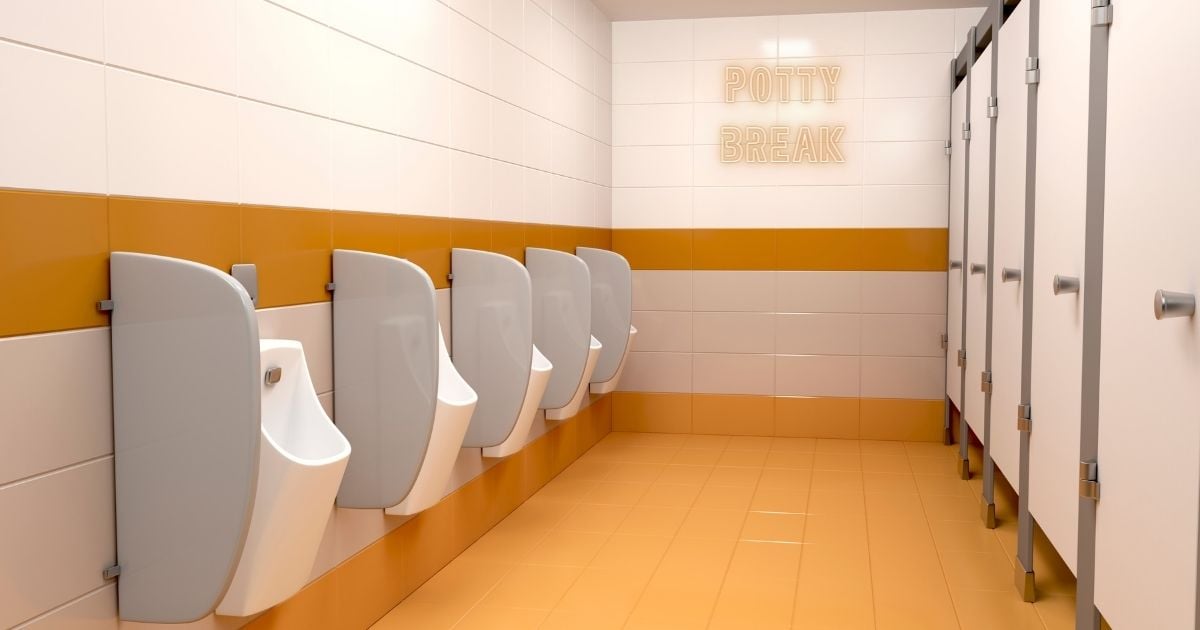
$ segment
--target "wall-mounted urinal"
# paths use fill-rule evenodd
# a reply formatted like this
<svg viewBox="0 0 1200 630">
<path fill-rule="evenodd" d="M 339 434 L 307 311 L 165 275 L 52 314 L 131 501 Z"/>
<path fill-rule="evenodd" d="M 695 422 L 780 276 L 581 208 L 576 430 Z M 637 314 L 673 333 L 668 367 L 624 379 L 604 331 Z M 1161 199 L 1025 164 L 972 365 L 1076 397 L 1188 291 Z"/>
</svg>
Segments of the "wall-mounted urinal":
<svg viewBox="0 0 1200 630">
<path fill-rule="evenodd" d="M 111 258 L 113 405 L 120 618 L 133 621 L 163 623 L 193 622 L 214 612 L 247 616 L 292 596 L 306 582 L 351 448 L 319 406 L 298 341 L 259 340 L 257 321 L 248 292 L 228 274 L 198 263 L 152 255 L 117 252 Z"/>
<path fill-rule="evenodd" d="M 479 401 L 463 443 L 464 447 L 481 448 L 485 457 L 505 457 L 523 448 L 554 366 L 535 346 L 533 340 L 531 280 L 526 267 L 510 257 L 483 251 L 456 248 L 452 250 L 452 340 L 454 364 L 466 381 L 477 392 Z"/>
<path fill-rule="evenodd" d="M 591 330 L 602 346 L 591 380 L 591 392 L 595 394 L 606 394 L 615 390 L 625 367 L 637 330 L 632 324 L 632 278 L 630 265 L 624 257 L 612 251 L 594 248 L 578 247 L 575 254 L 586 263 L 590 274 L 591 286 Z"/>
<path fill-rule="evenodd" d="M 335 389 L 335 419 L 356 450 L 338 494 L 339 507 L 385 509 L 389 515 L 410 515 L 428 508 L 442 499 L 478 397 L 451 364 L 438 321 L 435 289 L 428 275 L 412 262 L 384 255 L 348 250 L 333 251 L 334 298 L 333 302 Z"/>
<path fill-rule="evenodd" d="M 536 248 L 526 248 L 526 263 L 532 287 L 534 343 L 555 367 L 541 401 L 548 420 L 563 420 L 577 413 L 587 393 L 592 373 L 603 346 L 591 333 L 591 283 L 587 265 L 579 257 L 556 250 Z"/>
</svg>

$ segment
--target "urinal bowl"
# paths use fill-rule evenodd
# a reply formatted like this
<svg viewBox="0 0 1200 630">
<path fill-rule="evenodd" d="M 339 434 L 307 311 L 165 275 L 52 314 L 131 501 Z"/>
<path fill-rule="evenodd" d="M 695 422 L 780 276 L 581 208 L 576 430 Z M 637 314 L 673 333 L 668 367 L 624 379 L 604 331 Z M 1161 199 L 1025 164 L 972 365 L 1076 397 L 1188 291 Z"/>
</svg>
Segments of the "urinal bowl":
<svg viewBox="0 0 1200 630">
<path fill-rule="evenodd" d="M 301 344 L 297 341 L 265 339 L 260 341 L 261 365 L 265 374 L 261 383 L 262 413 L 260 456 L 256 496 L 244 548 L 230 587 L 216 610 L 217 614 L 242 617 L 254 614 L 282 602 L 301 589 L 307 583 L 350 453 L 350 445 L 322 409 L 311 381 Z"/>
<path fill-rule="evenodd" d="M 524 447 L 541 400 L 547 386 L 553 366 L 534 344 L 532 348 L 532 361 L 530 374 L 524 399 L 516 422 L 508 437 L 499 445 L 482 448 L 483 457 L 497 458 L 506 457 L 519 451 Z"/>
<path fill-rule="evenodd" d="M 583 373 L 577 388 L 570 402 L 564 407 L 546 410 L 546 419 L 551 420 L 564 420 L 576 415 L 589 391 L 589 385 L 603 346 L 593 335 L 590 339 L 589 349 Z"/>
<path fill-rule="evenodd" d="M 412 488 L 402 502 L 384 511 L 390 515 L 411 515 L 432 507 L 443 498 L 449 478 L 460 450 L 478 399 L 477 394 L 460 375 L 452 363 L 445 344 L 444 335 L 439 327 L 439 365 L 437 402 L 429 444 Z"/>
<path fill-rule="evenodd" d="M 617 369 L 614 374 L 609 380 L 601 382 L 592 382 L 590 388 L 592 393 L 599 395 L 610 393 L 616 389 L 627 363 L 631 349 L 638 331 L 635 327 L 631 325 L 628 339 Z"/>
</svg>

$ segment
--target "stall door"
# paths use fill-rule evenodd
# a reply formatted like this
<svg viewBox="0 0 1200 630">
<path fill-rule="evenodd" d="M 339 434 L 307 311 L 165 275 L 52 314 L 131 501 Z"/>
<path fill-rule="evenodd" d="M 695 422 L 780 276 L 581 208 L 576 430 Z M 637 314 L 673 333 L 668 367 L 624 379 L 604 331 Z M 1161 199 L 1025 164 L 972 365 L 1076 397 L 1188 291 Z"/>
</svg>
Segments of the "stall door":
<svg viewBox="0 0 1200 630">
<path fill-rule="evenodd" d="M 1196 627 L 1197 517 L 1200 468 L 1200 318 L 1185 316 L 1156 320 L 1154 297 L 1157 289 L 1192 294 L 1200 293 L 1200 157 L 1196 156 L 1200 132 L 1193 96 L 1200 96 L 1195 80 L 1200 59 L 1193 41 L 1195 24 L 1200 23 L 1200 4 L 1178 0 L 1114 2 L 1115 17 L 1110 33 L 1106 166 L 1098 458 L 1100 485 L 1097 519 L 1095 602 L 1113 628 L 1191 629 Z M 1153 49 L 1154 61 L 1147 64 L 1146 54 Z"/>
<path fill-rule="evenodd" d="M 994 238 L 993 296 L 992 349 L 993 392 L 992 397 L 991 456 L 1015 488 L 1017 484 L 1020 441 L 1015 422 L 1015 412 L 1021 396 L 1021 360 L 1023 303 L 1020 277 L 1004 277 L 1005 268 L 1021 272 L 1024 258 L 1027 146 L 1027 107 L 1028 87 L 1025 83 L 1025 60 L 1028 52 L 1029 28 L 1029 3 L 1022 2 L 1001 28 L 997 76 L 997 95 L 1000 108 L 996 132 L 996 176 Z"/>
<path fill-rule="evenodd" d="M 980 386 L 981 373 L 985 370 L 987 297 L 987 274 L 992 264 L 988 260 L 991 130 L 987 110 L 991 87 L 993 47 L 989 47 L 976 60 L 971 71 L 970 123 L 972 129 L 968 163 L 967 276 L 965 295 L 967 317 L 963 338 L 966 351 L 965 390 L 962 412 L 973 432 L 981 439 L 984 435 L 984 408 L 985 398 Z"/>
<path fill-rule="evenodd" d="M 965 80 L 954 90 L 951 100 L 951 151 L 949 187 L 949 219 L 948 223 L 949 261 L 960 263 L 957 268 L 950 269 L 948 275 L 947 302 L 947 322 L 946 385 L 947 395 L 958 409 L 963 409 L 960 399 L 961 375 L 957 362 L 958 351 L 962 348 L 963 280 L 964 269 L 962 265 L 963 247 L 963 229 L 965 205 L 964 188 L 965 182 L 966 144 L 961 131 L 965 116 L 967 85 Z"/>
<path fill-rule="evenodd" d="M 1030 438 L 1030 512 L 1074 572 L 1077 554 L 1083 299 L 1081 289 L 1072 293 L 1065 284 L 1072 278 L 1083 284 L 1086 186 L 1090 3 L 1058 0 L 1040 2 L 1038 126 L 1036 167 L 1034 269 L 1033 329 L 1031 398 L 1033 426 Z M 1064 280 L 1063 290 L 1056 294 L 1054 288 L 1056 274 Z"/>
</svg>

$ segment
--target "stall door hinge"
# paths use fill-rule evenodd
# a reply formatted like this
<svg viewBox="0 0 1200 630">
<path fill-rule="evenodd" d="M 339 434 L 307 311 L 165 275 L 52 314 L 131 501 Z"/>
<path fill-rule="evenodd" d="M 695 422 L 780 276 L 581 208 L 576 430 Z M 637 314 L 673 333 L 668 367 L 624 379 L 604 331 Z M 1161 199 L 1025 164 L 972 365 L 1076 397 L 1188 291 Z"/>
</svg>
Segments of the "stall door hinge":
<svg viewBox="0 0 1200 630">
<path fill-rule="evenodd" d="M 983 393 L 988 394 L 992 393 L 992 373 L 989 371 L 983 371 L 981 374 L 981 379 L 980 388 Z"/>
<path fill-rule="evenodd" d="M 101 312 L 111 312 L 115 309 L 114 301 L 110 299 L 105 299 L 97 302 L 97 310 Z"/>
<path fill-rule="evenodd" d="M 1113 7 L 1110 0 L 1092 0 L 1091 21 L 1092 27 L 1110 26 L 1113 22 Z"/>
<path fill-rule="evenodd" d="M 121 567 L 118 563 L 117 565 L 113 565 L 103 569 L 102 574 L 102 578 L 106 580 L 111 579 L 118 577 L 121 573 Z"/>
<path fill-rule="evenodd" d="M 1040 83 L 1040 78 L 1039 57 L 1027 57 L 1025 65 L 1025 83 L 1028 85 L 1034 85 Z"/>
<path fill-rule="evenodd" d="M 998 97 L 994 96 L 989 96 L 987 100 L 987 118 L 991 119 L 993 118 L 997 118 L 998 114 Z"/>
<path fill-rule="evenodd" d="M 944 140 L 944 151 L 945 155 L 950 156 L 952 153 L 952 144 L 951 140 Z"/>
<path fill-rule="evenodd" d="M 1079 492 L 1081 497 L 1098 500 L 1100 496 L 1100 486 L 1098 476 L 1098 465 L 1096 461 L 1081 461 L 1079 467 Z"/>
<path fill-rule="evenodd" d="M 948 347 L 948 334 L 942 333 L 940 336 L 940 341 L 941 349 L 946 350 Z"/>
<path fill-rule="evenodd" d="M 969 122 L 964 122 L 962 125 L 962 140 L 971 140 L 971 126 Z"/>
<path fill-rule="evenodd" d="M 965 349 L 960 349 L 957 353 L 957 367 L 965 367 L 966 363 L 966 353 Z"/>
<path fill-rule="evenodd" d="M 1031 407 L 1031 403 L 1023 403 L 1018 405 L 1017 412 L 1017 431 L 1024 433 L 1030 433 L 1032 429 Z"/>
</svg>

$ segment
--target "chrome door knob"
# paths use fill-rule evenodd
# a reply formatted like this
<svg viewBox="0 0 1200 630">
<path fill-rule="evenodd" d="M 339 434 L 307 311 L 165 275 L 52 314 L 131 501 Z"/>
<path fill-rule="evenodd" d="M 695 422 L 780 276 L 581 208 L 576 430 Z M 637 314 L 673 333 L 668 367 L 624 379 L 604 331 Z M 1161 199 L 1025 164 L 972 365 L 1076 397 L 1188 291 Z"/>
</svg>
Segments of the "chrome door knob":
<svg viewBox="0 0 1200 630">
<path fill-rule="evenodd" d="M 972 275 L 982 274 L 986 272 L 986 265 L 978 263 L 972 263 L 969 269 L 969 273 Z"/>
<path fill-rule="evenodd" d="M 1080 288 L 1080 283 L 1079 278 L 1067 276 L 1055 275 L 1053 281 L 1053 293 L 1056 295 L 1078 293 Z"/>
<path fill-rule="evenodd" d="M 1192 294 L 1160 290 L 1156 291 L 1154 298 L 1154 313 L 1157 320 L 1180 317 L 1190 317 L 1195 314 L 1196 306 L 1196 297 Z"/>
<path fill-rule="evenodd" d="M 1019 269 L 1009 268 L 1002 268 L 1001 277 L 1001 282 L 1008 282 L 1019 281 L 1021 278 L 1021 272 Z"/>
<path fill-rule="evenodd" d="M 962 269 L 962 260 L 950 260 L 949 263 L 949 269 L 951 270 Z"/>
</svg>

